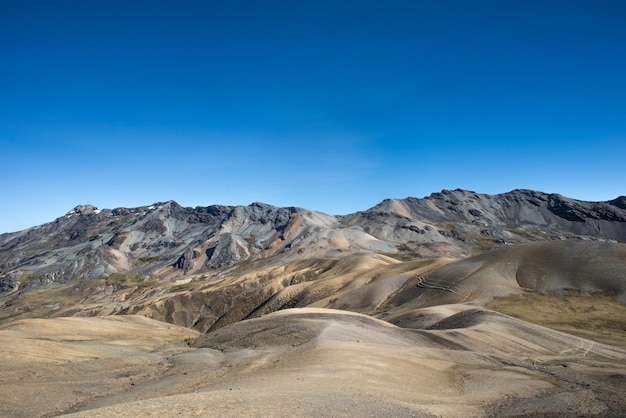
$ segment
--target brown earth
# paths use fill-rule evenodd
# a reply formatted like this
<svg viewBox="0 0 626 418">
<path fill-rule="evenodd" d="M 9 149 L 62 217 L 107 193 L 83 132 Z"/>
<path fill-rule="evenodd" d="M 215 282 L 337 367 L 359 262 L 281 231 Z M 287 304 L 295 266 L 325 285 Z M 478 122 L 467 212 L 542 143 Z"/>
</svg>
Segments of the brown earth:
<svg viewBox="0 0 626 418">
<path fill-rule="evenodd" d="M 115 277 L 115 282 L 97 281 L 24 293 L 2 306 L 0 332 L 0 416 L 20 417 L 69 415 L 80 416 L 455 416 L 622 416 L 626 406 L 626 307 L 615 298 L 624 294 L 624 244 L 564 242 L 519 245 L 463 260 L 441 259 L 403 261 L 383 254 L 359 253 L 336 259 L 303 259 L 279 265 L 251 264 L 231 270 L 218 277 L 194 276 L 185 281 L 139 280 L 133 275 Z"/>
<path fill-rule="evenodd" d="M 614 295 L 609 292 L 600 292 L 587 295 L 582 295 L 572 289 L 573 295 L 551 295 L 526 292 L 521 295 L 499 298 L 495 299 L 485 306 L 490 309 L 536 324 L 603 343 L 618 346 L 626 349 L 626 305 L 617 302 Z"/>
<path fill-rule="evenodd" d="M 364 315 L 342 311 L 309 308 L 288 310 L 231 325 L 196 339 L 190 347 L 186 344 L 197 334 L 181 328 L 140 317 L 72 318 L 18 321 L 0 329 L 3 371 L 0 389 L 3 400 L 1 416 L 50 416 L 73 412 L 73 416 L 364 416 L 499 416 L 533 414 L 548 415 L 619 416 L 626 406 L 622 396 L 626 363 L 626 351 L 557 332 L 481 309 L 451 307 L 455 314 L 423 330 L 404 329 Z"/>
</svg>

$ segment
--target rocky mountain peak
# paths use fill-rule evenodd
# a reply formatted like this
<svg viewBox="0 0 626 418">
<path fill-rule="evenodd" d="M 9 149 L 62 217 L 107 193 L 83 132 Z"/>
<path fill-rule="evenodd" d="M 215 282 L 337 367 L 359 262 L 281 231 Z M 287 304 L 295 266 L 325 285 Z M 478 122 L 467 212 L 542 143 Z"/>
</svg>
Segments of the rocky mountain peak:
<svg viewBox="0 0 626 418">
<path fill-rule="evenodd" d="M 621 209 L 622 209 L 626 210 L 626 196 L 621 196 L 617 198 L 608 202 L 608 203 Z"/>
<path fill-rule="evenodd" d="M 86 215 L 94 213 L 99 213 L 99 212 L 98 208 L 94 206 L 89 204 L 84 204 L 86 205 L 78 205 L 66 214 L 66 216 L 77 214 L 75 215 Z"/>
</svg>

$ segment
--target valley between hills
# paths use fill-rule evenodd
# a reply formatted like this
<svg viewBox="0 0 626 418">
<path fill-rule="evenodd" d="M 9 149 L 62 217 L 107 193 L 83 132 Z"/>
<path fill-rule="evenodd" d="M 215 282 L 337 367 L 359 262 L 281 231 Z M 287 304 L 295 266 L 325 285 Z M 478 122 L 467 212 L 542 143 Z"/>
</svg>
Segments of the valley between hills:
<svg viewBox="0 0 626 418">
<path fill-rule="evenodd" d="M 301 208 L 280 208 L 265 204 L 185 208 L 172 201 L 135 208 L 100 209 L 82 204 L 52 222 L 0 237 L 0 416 L 152 417 L 161 416 L 329 416 L 448 417 L 471 416 L 624 416 L 626 401 L 626 196 L 606 202 L 587 202 L 525 189 L 492 196 L 463 190 L 443 191 L 423 198 L 389 199 L 367 210 L 339 217 Z"/>
</svg>

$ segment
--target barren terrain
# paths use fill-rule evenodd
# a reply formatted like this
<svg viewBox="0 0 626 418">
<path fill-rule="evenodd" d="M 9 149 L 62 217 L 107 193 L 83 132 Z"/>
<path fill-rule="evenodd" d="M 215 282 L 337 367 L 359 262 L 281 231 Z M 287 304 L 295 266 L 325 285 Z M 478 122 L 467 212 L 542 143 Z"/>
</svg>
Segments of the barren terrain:
<svg viewBox="0 0 626 418">
<path fill-rule="evenodd" d="M 340 219 L 306 210 L 255 204 L 245 207 L 182 208 L 171 202 L 143 208 L 103 211 L 81 206 L 53 223 L 0 238 L 0 416 L 102 416 L 238 416 L 444 416 L 624 416 L 626 398 L 626 244 L 605 237 L 624 237 L 623 199 L 597 204 L 521 190 L 498 198 L 455 190 L 420 200 L 387 200 L 373 209 Z"/>
<path fill-rule="evenodd" d="M 0 329 L 2 352 L 2 416 L 51 416 L 68 412 L 75 416 L 312 416 L 466 416 L 539 414 L 543 415 L 618 416 L 626 406 L 622 397 L 626 367 L 625 350 L 553 331 L 493 312 L 456 305 L 447 309 L 460 312 L 423 330 L 404 329 L 364 315 L 335 310 L 308 308 L 287 310 L 228 326 L 191 341 L 197 334 L 186 329 L 135 316 L 96 318 L 67 318 L 19 321 Z"/>
</svg>

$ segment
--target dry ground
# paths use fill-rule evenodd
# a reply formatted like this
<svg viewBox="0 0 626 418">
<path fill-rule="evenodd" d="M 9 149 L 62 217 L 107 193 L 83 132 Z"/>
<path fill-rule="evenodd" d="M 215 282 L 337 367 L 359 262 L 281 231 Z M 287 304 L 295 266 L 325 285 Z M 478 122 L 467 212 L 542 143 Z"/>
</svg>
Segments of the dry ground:
<svg viewBox="0 0 626 418">
<path fill-rule="evenodd" d="M 404 329 L 364 315 L 340 311 L 310 308 L 287 310 L 229 326 L 196 339 L 190 347 L 187 343 L 198 334 L 186 329 L 136 316 L 85 318 L 33 319 L 14 322 L 0 329 L 2 379 L 0 416 L 51 416 L 68 413 L 83 417 L 146 416 L 494 416 L 534 414 L 546 415 L 619 416 L 626 406 L 622 396 L 626 371 L 626 351 L 553 331 L 491 312 L 460 305 L 447 308 L 456 313 L 436 321 L 426 330 Z"/>
<path fill-rule="evenodd" d="M 521 295 L 498 298 L 486 305 L 487 308 L 533 323 L 571 334 L 597 341 L 602 343 L 615 345 L 626 349 L 626 305 L 618 302 L 612 293 L 602 292 L 587 295 L 583 295 L 573 291 L 571 295 L 551 295 L 526 292 Z"/>
<path fill-rule="evenodd" d="M 623 416 L 626 406 L 626 307 L 615 299 L 626 296 L 626 246 L 601 243 L 567 242 L 526 244 L 462 260 L 447 259 L 402 261 L 379 254 L 355 254 L 335 259 L 305 259 L 278 265 L 251 265 L 219 277 L 153 284 L 112 286 L 102 282 L 26 293 L 6 301 L 0 312 L 0 416 L 23 417 L 69 415 L 86 417 L 141 416 L 447 416 Z M 67 318 L 34 318 L 59 315 Z"/>
</svg>

